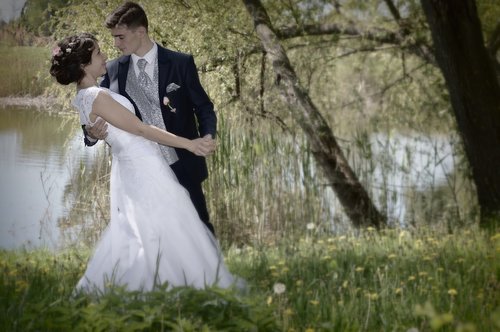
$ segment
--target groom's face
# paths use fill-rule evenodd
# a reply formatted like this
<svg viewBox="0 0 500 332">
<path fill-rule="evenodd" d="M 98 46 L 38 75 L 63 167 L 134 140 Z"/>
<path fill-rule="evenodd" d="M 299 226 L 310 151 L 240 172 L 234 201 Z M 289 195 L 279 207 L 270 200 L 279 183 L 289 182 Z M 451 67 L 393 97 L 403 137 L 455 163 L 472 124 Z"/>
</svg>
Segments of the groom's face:
<svg viewBox="0 0 500 332">
<path fill-rule="evenodd" d="M 124 25 L 120 25 L 110 29 L 112 35 L 114 39 L 114 45 L 125 55 L 129 55 L 134 53 L 138 50 L 141 45 L 141 39 L 142 35 L 138 29 L 130 29 Z"/>
</svg>

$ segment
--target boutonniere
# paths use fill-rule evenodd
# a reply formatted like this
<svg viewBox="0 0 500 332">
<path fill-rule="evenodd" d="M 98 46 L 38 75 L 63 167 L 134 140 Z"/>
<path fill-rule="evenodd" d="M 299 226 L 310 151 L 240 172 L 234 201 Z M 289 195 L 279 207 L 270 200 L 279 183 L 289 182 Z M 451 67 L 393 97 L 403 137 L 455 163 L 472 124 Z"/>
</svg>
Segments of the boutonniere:
<svg viewBox="0 0 500 332">
<path fill-rule="evenodd" d="M 166 88 L 166 92 L 167 94 L 171 92 L 175 91 L 180 88 L 180 86 L 174 83 L 170 83 Z"/>
<path fill-rule="evenodd" d="M 174 108 L 170 105 L 170 101 L 168 97 L 164 96 L 163 99 L 163 104 L 167 106 L 169 107 L 167 108 L 169 108 L 171 112 L 176 113 L 176 108 Z"/>
</svg>

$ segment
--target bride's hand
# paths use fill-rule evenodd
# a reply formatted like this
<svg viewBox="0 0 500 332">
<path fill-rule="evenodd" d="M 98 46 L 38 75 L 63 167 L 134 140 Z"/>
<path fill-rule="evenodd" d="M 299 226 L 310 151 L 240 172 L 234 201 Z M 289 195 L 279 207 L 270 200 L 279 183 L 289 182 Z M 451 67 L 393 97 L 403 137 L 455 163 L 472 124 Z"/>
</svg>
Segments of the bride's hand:
<svg viewBox="0 0 500 332">
<path fill-rule="evenodd" d="M 106 138 L 107 134 L 107 125 L 106 121 L 101 118 L 98 118 L 93 126 L 86 125 L 85 128 L 87 132 L 88 136 L 89 136 L 94 139 L 98 139 L 101 140 Z"/>
<path fill-rule="evenodd" d="M 191 140 L 189 149 L 188 150 L 198 156 L 207 156 L 211 154 L 215 151 L 215 140 L 205 137 L 204 138 L 200 138 Z"/>
</svg>

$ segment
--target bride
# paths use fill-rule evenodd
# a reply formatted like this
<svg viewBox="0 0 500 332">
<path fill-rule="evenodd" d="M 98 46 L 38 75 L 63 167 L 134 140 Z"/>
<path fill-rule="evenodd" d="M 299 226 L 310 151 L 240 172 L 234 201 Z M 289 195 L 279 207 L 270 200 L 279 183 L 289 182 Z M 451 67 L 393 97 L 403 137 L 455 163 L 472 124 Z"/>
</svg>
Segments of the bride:
<svg viewBox="0 0 500 332">
<path fill-rule="evenodd" d="M 229 272 L 223 261 L 223 257 L 214 236 L 201 221 L 185 189 L 178 182 L 173 172 L 165 161 L 158 144 L 186 149 L 197 155 L 206 155 L 213 147 L 213 143 L 202 138 L 190 140 L 141 122 L 135 115 L 133 106 L 128 99 L 107 89 L 97 87 L 97 78 L 106 73 L 106 55 L 102 53 L 94 36 L 85 33 L 62 39 L 53 51 L 50 72 L 61 85 L 76 83 L 77 91 L 73 104 L 78 111 L 82 125 L 92 125 L 100 117 L 109 123 L 106 141 L 111 148 L 112 158 L 110 193 L 111 219 L 96 247 L 84 275 L 77 284 L 77 290 L 90 291 L 105 291 L 109 284 L 124 286 L 129 290 L 152 290 L 156 286 L 167 283 L 168 287 L 187 286 L 202 288 L 208 286 L 229 287 L 243 282 Z"/>
</svg>

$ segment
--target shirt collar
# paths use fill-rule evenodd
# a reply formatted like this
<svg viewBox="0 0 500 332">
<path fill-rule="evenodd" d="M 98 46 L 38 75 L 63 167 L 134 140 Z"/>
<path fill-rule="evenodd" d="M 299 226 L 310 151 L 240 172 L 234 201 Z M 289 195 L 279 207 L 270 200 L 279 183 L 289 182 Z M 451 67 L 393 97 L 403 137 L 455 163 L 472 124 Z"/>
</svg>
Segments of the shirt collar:
<svg viewBox="0 0 500 332">
<path fill-rule="evenodd" d="M 148 64 L 152 64 L 155 60 L 157 58 L 158 48 L 157 44 L 154 41 L 153 43 L 153 47 L 142 57 L 140 57 L 133 53 L 131 56 L 134 64 L 137 65 L 137 61 L 142 58 L 146 60 Z"/>
</svg>

